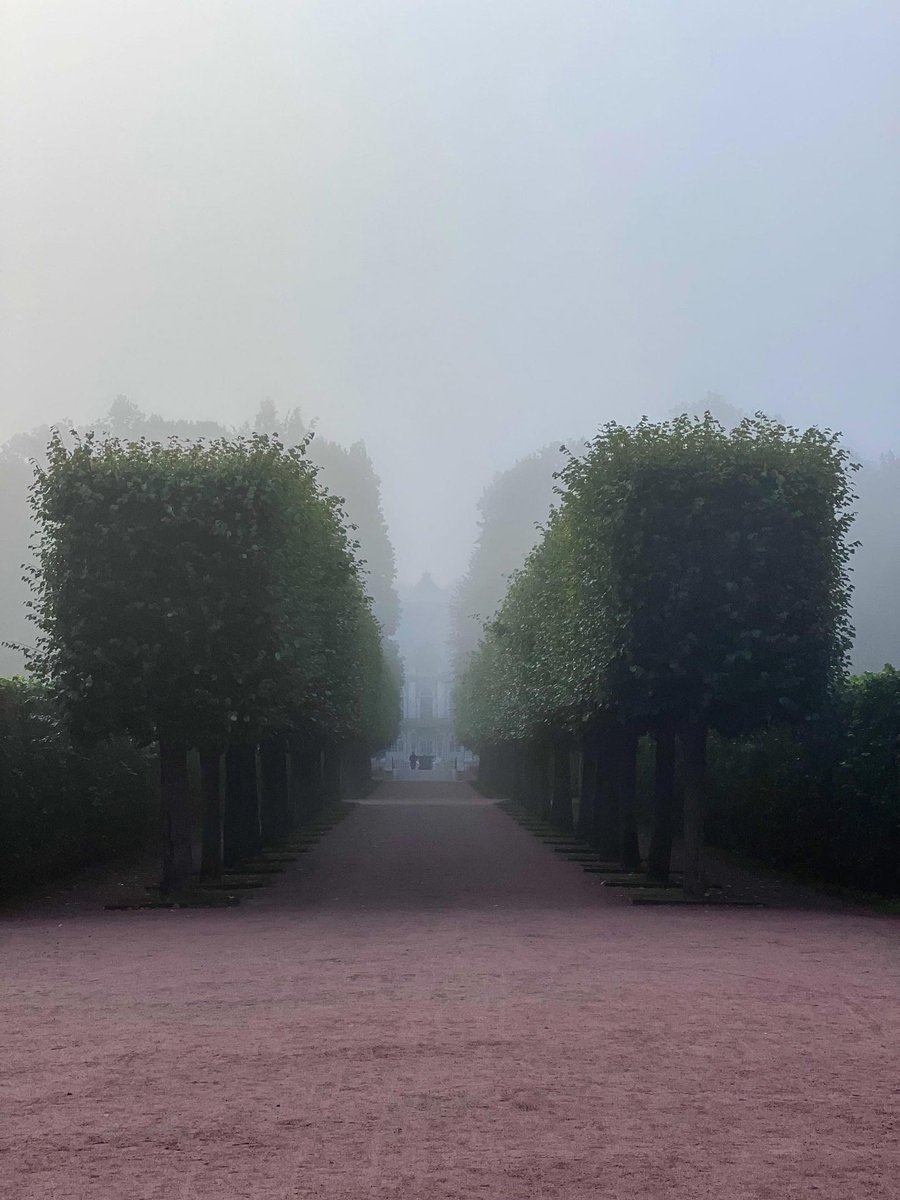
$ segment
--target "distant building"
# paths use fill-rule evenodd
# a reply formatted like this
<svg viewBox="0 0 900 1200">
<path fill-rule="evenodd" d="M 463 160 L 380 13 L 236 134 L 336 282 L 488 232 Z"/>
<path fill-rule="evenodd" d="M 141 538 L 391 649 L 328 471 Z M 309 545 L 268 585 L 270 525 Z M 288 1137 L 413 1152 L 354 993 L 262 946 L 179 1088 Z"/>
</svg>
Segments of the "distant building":
<svg viewBox="0 0 900 1200">
<path fill-rule="evenodd" d="M 436 769 L 463 765 L 463 749 L 457 745 L 453 731 L 451 646 L 451 598 L 449 590 L 439 587 L 426 572 L 415 586 L 400 590 L 401 610 L 397 639 L 404 668 L 400 735 L 391 753 L 397 771 L 401 774 L 411 753 L 433 758 Z"/>
</svg>

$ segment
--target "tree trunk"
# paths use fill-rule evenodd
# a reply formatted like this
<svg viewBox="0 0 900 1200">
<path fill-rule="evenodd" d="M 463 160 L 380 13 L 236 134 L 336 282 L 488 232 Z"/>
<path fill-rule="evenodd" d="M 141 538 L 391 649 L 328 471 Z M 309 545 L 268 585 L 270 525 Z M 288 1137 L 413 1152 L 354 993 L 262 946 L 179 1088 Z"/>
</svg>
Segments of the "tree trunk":
<svg viewBox="0 0 900 1200">
<path fill-rule="evenodd" d="M 221 765 L 222 756 L 220 748 L 208 749 L 200 751 L 200 770 L 203 807 L 202 833 L 201 879 L 206 882 L 220 882 L 223 868 L 223 819 Z"/>
<path fill-rule="evenodd" d="M 371 770 L 371 759 L 364 741 L 355 739 L 344 744 L 342 755 L 342 777 L 344 784 L 344 794 L 354 798 L 362 798 L 370 789 L 372 781 Z"/>
<path fill-rule="evenodd" d="M 623 739 L 624 730 L 621 725 L 610 723 L 601 730 L 598 745 L 597 767 L 594 778 L 594 818 L 591 843 L 602 858 L 610 860 L 618 860 L 621 853 L 619 809 L 620 803 Z"/>
<path fill-rule="evenodd" d="M 162 822 L 163 839 L 161 892 L 166 895 L 178 894 L 190 885 L 192 870 L 192 826 L 188 786 L 187 747 L 183 740 L 161 733 L 159 739 Z"/>
<path fill-rule="evenodd" d="M 675 751 L 674 730 L 664 726 L 656 730 L 655 741 L 654 815 L 653 829 L 648 859 L 648 877 L 652 882 L 669 883 L 673 829 Z"/>
<path fill-rule="evenodd" d="M 492 795 L 496 794 L 497 789 L 495 783 L 496 776 L 495 759 L 495 749 L 491 746 L 486 745 L 480 748 L 478 756 L 478 768 L 477 781 L 480 788 Z"/>
<path fill-rule="evenodd" d="M 528 740 L 520 743 L 518 754 L 521 775 L 519 785 L 521 801 L 532 815 L 546 820 L 549 815 L 549 798 L 546 774 L 547 770 L 546 751 L 540 743 Z"/>
<path fill-rule="evenodd" d="M 568 742 L 558 738 L 554 743 L 552 753 L 552 783 L 551 818 L 555 827 L 568 834 L 572 834 L 574 827 L 572 800 L 572 786 L 570 752 Z"/>
<path fill-rule="evenodd" d="M 266 737 L 260 744 L 261 804 L 261 836 L 264 844 L 271 844 L 287 837 L 291 830 L 291 815 L 289 803 L 286 746 L 283 736 L 275 734 Z"/>
<path fill-rule="evenodd" d="M 489 749 L 488 772 L 488 785 L 493 794 L 508 798 L 509 794 L 506 775 L 505 748 L 495 745 Z"/>
<path fill-rule="evenodd" d="M 548 823 L 552 822 L 552 749 L 547 743 L 534 743 L 533 749 L 535 804 L 542 820 Z"/>
<path fill-rule="evenodd" d="M 324 746 L 323 761 L 323 799 L 325 804 L 337 803 L 342 797 L 343 793 L 341 744 L 337 742 L 329 742 Z"/>
<path fill-rule="evenodd" d="M 341 761 L 340 765 L 341 793 L 343 797 L 351 798 L 357 796 L 357 767 L 355 751 L 355 742 L 345 742 L 341 745 L 340 752 Z"/>
<path fill-rule="evenodd" d="M 234 744 L 229 746 L 226 752 L 226 776 L 224 830 L 224 861 L 226 866 L 233 866 L 257 854 L 262 847 L 256 749 L 255 745 Z"/>
<path fill-rule="evenodd" d="M 582 730 L 582 749 L 581 786 L 576 831 L 578 837 L 589 842 L 593 840 L 595 819 L 595 802 L 599 764 L 599 734 L 597 728 L 589 725 Z"/>
<path fill-rule="evenodd" d="M 516 742 L 511 746 L 512 764 L 512 798 L 515 803 L 521 805 L 527 809 L 531 809 L 526 748 L 522 742 Z"/>
<path fill-rule="evenodd" d="M 290 763 L 290 804 L 294 828 L 302 825 L 306 819 L 318 811 L 322 801 L 322 749 L 320 743 L 306 743 L 296 740 L 291 744 Z"/>
<path fill-rule="evenodd" d="M 618 806 L 619 858 L 622 866 L 628 870 L 640 870 L 641 862 L 637 825 L 636 804 L 637 757 L 639 739 L 636 730 L 625 728 L 621 733 L 618 784 Z"/>
<path fill-rule="evenodd" d="M 498 781 L 498 790 L 501 796 L 508 798 L 514 798 L 516 782 L 516 744 L 511 742 L 503 742 L 499 748 L 498 759 L 499 776 Z"/>
<path fill-rule="evenodd" d="M 684 764 L 684 878 L 683 888 L 685 895 L 694 898 L 702 897 L 705 889 L 702 868 L 703 823 L 705 803 L 707 730 L 705 724 L 693 720 L 684 726 L 681 733 Z"/>
</svg>

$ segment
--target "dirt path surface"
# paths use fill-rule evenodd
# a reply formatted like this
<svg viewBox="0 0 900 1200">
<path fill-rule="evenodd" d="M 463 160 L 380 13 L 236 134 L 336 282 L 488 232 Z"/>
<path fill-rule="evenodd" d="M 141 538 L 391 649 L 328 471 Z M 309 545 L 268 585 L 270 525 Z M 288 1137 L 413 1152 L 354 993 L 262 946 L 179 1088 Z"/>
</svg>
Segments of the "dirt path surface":
<svg viewBox="0 0 900 1200">
<path fill-rule="evenodd" d="M 632 908 L 461 784 L 383 786 L 264 894 L 238 909 L 107 913 L 68 909 L 7 912 L 2 921 L 0 1196 L 17 1200 L 368 1200 L 467 1200 L 471 1197 L 682 1200 L 871 1200 L 900 1196 L 900 921 L 861 913 L 785 910 Z"/>
</svg>

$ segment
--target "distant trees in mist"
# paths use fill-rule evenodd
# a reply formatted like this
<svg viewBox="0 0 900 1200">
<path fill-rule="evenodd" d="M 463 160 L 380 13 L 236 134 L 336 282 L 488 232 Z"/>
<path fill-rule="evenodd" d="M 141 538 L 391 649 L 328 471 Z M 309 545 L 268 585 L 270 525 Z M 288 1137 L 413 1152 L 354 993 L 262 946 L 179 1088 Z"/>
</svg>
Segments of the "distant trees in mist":
<svg viewBox="0 0 900 1200">
<path fill-rule="evenodd" d="M 876 464 L 865 466 L 857 475 L 855 481 L 858 498 L 855 507 L 857 515 L 852 534 L 860 543 L 852 565 L 853 597 L 853 618 L 856 634 L 853 656 L 854 668 L 859 671 L 876 671 L 886 664 L 900 665 L 900 497 L 900 459 L 889 453 Z"/>
<path fill-rule="evenodd" d="M 357 441 L 348 448 L 315 432 L 307 454 L 320 469 L 322 481 L 331 494 L 341 497 L 356 532 L 365 566 L 367 586 L 373 601 L 373 610 L 387 636 L 395 635 L 399 618 L 399 602 L 395 588 L 396 567 L 394 550 L 381 506 L 381 483 L 363 442 Z M 261 406 L 253 422 L 242 429 L 244 433 L 254 432 L 277 435 L 288 445 L 299 445 L 310 431 L 298 407 L 279 416 L 273 403 L 268 399 Z"/>
<path fill-rule="evenodd" d="M 554 501 L 554 475 L 566 462 L 558 442 L 552 442 L 498 473 L 485 489 L 479 503 L 479 530 L 465 574 L 456 589 L 453 608 L 455 657 L 462 663 L 477 646 L 485 623 L 496 612 L 511 576 L 534 546 Z M 878 670 L 885 662 L 900 663 L 900 539 L 895 535 L 900 505 L 900 460 L 889 453 L 879 461 L 866 463 L 853 480 L 858 497 L 853 537 L 861 543 L 852 564 L 852 619 L 857 633 L 851 661 L 855 670 Z M 379 479 L 362 441 L 347 448 L 316 433 L 308 454 L 321 468 L 323 482 L 331 493 L 343 497 L 364 561 L 375 614 L 389 638 L 396 632 L 400 609 L 395 588 L 395 555 L 381 507 Z M 27 561 L 31 524 L 26 495 L 33 475 L 29 459 L 43 460 L 51 429 L 43 425 L 15 436 L 0 448 L 0 550 L 5 567 L 0 583 L 0 642 L 27 643 L 31 634 L 24 605 L 27 595 L 20 566 Z M 145 412 L 123 396 L 92 427 L 125 439 L 164 440 L 173 435 L 188 439 L 226 436 L 230 431 L 215 421 L 176 419 Z M 298 408 L 281 413 L 267 400 L 239 432 L 278 433 L 287 445 L 300 444 L 310 427 Z M 712 392 L 691 409 L 696 414 L 708 410 L 729 429 L 745 414 L 724 398 Z M 21 671 L 23 655 L 0 645 L 0 675 Z"/>
<path fill-rule="evenodd" d="M 466 573 L 456 588 L 453 603 L 453 633 L 456 662 L 461 666 L 478 645 L 486 622 L 493 616 L 505 595 L 511 575 L 519 569 L 540 537 L 540 527 L 547 519 L 554 499 L 555 475 L 565 463 L 566 455 L 557 441 L 544 446 L 497 475 L 485 489 L 479 502 L 479 530 Z"/>
</svg>

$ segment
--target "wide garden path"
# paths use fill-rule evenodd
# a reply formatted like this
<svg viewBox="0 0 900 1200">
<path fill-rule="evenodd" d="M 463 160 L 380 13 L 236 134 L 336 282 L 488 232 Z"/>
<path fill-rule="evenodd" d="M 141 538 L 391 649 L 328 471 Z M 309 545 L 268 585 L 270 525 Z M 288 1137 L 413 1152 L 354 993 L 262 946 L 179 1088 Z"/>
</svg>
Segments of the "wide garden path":
<svg viewBox="0 0 900 1200">
<path fill-rule="evenodd" d="M 369 1200 L 469 1200 L 474 1197 L 646 1200 L 874 1200 L 900 1195 L 900 921 L 864 913 L 793 910 L 635 908 L 553 852 L 463 785 L 386 784 L 264 894 L 235 910 L 116 912 L 32 909 L 1 916 L 0 1195 L 11 1200 Z"/>
</svg>

